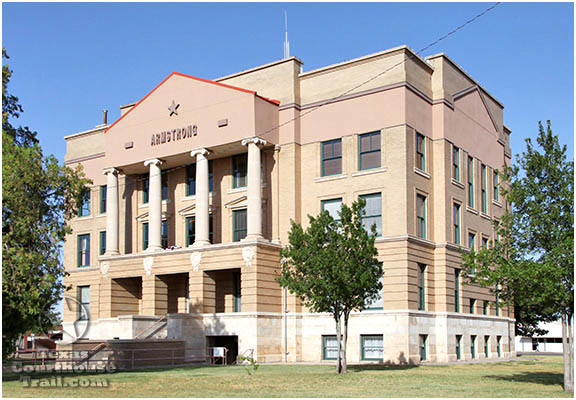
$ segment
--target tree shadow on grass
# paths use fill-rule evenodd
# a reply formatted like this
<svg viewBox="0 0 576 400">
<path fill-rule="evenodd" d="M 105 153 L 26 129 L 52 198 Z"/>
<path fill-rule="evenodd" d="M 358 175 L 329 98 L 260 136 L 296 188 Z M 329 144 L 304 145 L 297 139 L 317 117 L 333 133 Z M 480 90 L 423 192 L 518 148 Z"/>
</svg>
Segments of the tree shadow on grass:
<svg viewBox="0 0 576 400">
<path fill-rule="evenodd" d="M 217 366 L 205 364 L 195 364 L 193 365 L 186 365 L 170 367 L 150 367 L 134 369 L 114 369 L 110 371 L 96 371 L 78 372 L 51 370 L 46 371 L 14 372 L 2 372 L 2 379 L 3 382 L 20 380 L 20 376 L 28 376 L 35 379 L 48 378 L 55 376 L 60 376 L 73 378 L 80 377 L 85 377 L 103 375 L 113 375 L 117 373 L 128 373 L 132 374 L 137 373 L 145 373 L 182 372 L 191 371 L 202 368 L 221 368 L 224 366 Z M 211 374 L 198 374 L 194 376 L 207 376 Z"/>
<path fill-rule="evenodd" d="M 541 384 L 546 385 L 556 385 L 563 386 L 563 373 L 539 372 L 524 372 L 512 375 L 496 375 L 486 376 L 486 378 L 491 379 L 502 381 L 516 382 L 529 383 Z"/>
<path fill-rule="evenodd" d="M 367 371 L 386 371 L 403 370 L 407 370 L 420 367 L 417 365 L 402 365 L 386 364 L 382 363 L 380 364 L 376 364 L 354 365 L 348 365 L 348 370 L 356 372 Z"/>
</svg>

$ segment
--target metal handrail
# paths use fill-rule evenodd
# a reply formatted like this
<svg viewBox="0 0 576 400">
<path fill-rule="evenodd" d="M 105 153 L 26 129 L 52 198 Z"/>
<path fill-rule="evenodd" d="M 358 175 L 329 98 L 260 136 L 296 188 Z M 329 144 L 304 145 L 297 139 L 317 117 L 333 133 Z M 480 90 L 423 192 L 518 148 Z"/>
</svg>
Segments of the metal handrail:
<svg viewBox="0 0 576 400">
<path fill-rule="evenodd" d="M 248 357 L 253 358 L 254 354 L 254 349 L 247 349 L 239 355 L 237 357 L 236 363 L 239 364 L 241 356 L 242 357 Z M 250 355 L 247 355 L 248 354 Z"/>
<path fill-rule="evenodd" d="M 27 351 L 26 353 L 33 354 L 33 358 L 20 358 L 16 353 L 8 361 L 6 366 L 15 365 L 40 366 L 44 367 L 61 363 L 63 363 L 72 367 L 77 367 L 81 364 L 86 363 L 86 368 L 89 369 L 90 365 L 97 366 L 108 365 L 112 363 L 119 364 L 123 367 L 129 366 L 134 369 L 139 362 L 166 361 L 165 365 L 179 365 L 196 362 L 203 362 L 215 365 L 217 360 L 221 360 L 223 365 L 227 364 L 228 349 L 224 347 L 225 351 L 223 356 L 214 356 L 214 347 L 190 348 L 191 347 L 175 348 L 147 348 L 125 349 L 121 348 L 115 349 L 103 347 L 96 352 L 89 350 L 49 350 Z M 109 356 L 102 360 L 89 360 L 95 353 L 105 353 Z M 166 355 L 160 357 L 156 356 L 147 357 L 152 352 L 164 352 Z M 197 353 L 192 355 L 186 355 L 187 352 Z"/>
</svg>

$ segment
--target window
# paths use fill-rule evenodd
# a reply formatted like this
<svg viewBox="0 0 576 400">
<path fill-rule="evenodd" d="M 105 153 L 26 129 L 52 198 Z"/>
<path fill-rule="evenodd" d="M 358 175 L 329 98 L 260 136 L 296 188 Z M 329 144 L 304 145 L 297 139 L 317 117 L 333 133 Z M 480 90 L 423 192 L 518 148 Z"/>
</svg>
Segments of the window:
<svg viewBox="0 0 576 400">
<path fill-rule="evenodd" d="M 81 235 L 78 235 L 78 267 L 85 267 L 90 265 L 90 234 L 85 234 Z"/>
<path fill-rule="evenodd" d="M 474 359 L 476 358 L 476 335 L 471 335 L 471 358 Z"/>
<path fill-rule="evenodd" d="M 382 204 L 381 199 L 381 193 L 374 193 L 376 194 L 363 195 L 359 197 L 366 201 L 366 204 L 363 215 L 362 220 L 364 227 L 368 232 L 371 232 L 372 226 L 375 225 L 376 227 L 376 236 L 382 236 L 382 227 L 381 208 Z"/>
<path fill-rule="evenodd" d="M 90 286 L 78 286 L 78 320 L 89 320 L 90 298 Z"/>
<path fill-rule="evenodd" d="M 497 354 L 500 359 L 501 356 L 501 342 L 502 336 L 497 336 Z"/>
<path fill-rule="evenodd" d="M 499 242 L 500 237 L 499 232 L 499 223 L 500 222 L 496 221 L 494 223 L 494 239 L 496 243 Z"/>
<path fill-rule="evenodd" d="M 359 170 L 364 170 L 381 167 L 381 136 L 379 131 L 365 134 L 359 136 Z"/>
<path fill-rule="evenodd" d="M 366 302 L 365 305 L 365 309 L 368 310 L 382 310 L 383 308 L 383 288 L 381 293 L 380 293 L 378 298 L 371 302 Z M 383 277 L 382 275 L 379 279 L 380 284 L 384 285 L 383 284 Z"/>
<path fill-rule="evenodd" d="M 321 172 L 322 176 L 336 175 L 342 173 L 342 146 L 341 139 L 333 140 L 321 143 L 321 161 L 322 159 Z"/>
<path fill-rule="evenodd" d="M 418 194 L 416 198 L 416 208 L 417 230 L 417 236 L 422 238 L 426 238 L 426 196 Z"/>
<path fill-rule="evenodd" d="M 237 242 L 245 238 L 247 234 L 247 212 L 246 208 L 241 210 L 233 210 L 233 242 Z"/>
<path fill-rule="evenodd" d="M 475 250 L 475 234 L 473 233 L 469 233 L 468 236 L 468 246 L 470 250 Z"/>
<path fill-rule="evenodd" d="M 79 205 L 78 212 L 78 216 L 81 217 L 89 216 L 90 214 L 90 190 L 83 198 L 80 204 Z"/>
<path fill-rule="evenodd" d="M 168 224 L 166 220 L 163 220 L 161 224 L 161 246 L 163 249 L 168 248 Z"/>
<path fill-rule="evenodd" d="M 472 208 L 474 208 L 474 163 L 473 158 L 469 156 L 468 159 L 468 205 Z"/>
<path fill-rule="evenodd" d="M 146 222 L 142 224 L 143 243 L 143 245 L 142 249 L 145 250 L 148 248 L 149 230 L 149 226 L 147 222 Z"/>
<path fill-rule="evenodd" d="M 166 171 L 162 171 L 161 176 L 161 182 L 162 196 L 162 200 L 167 200 L 168 198 L 168 175 Z"/>
<path fill-rule="evenodd" d="M 106 231 L 100 231 L 99 234 L 99 253 L 100 255 L 104 255 L 106 251 Z"/>
<path fill-rule="evenodd" d="M 483 313 L 484 315 L 488 315 L 489 302 L 485 300 L 484 302 L 483 300 Z"/>
<path fill-rule="evenodd" d="M 470 299 L 470 312 L 471 314 L 475 314 L 476 300 L 474 299 Z"/>
<path fill-rule="evenodd" d="M 233 311 L 236 312 L 240 312 L 241 310 L 241 273 L 239 272 L 233 272 Z"/>
<path fill-rule="evenodd" d="M 190 164 L 186 166 L 186 196 L 194 196 L 196 193 L 196 163 Z M 212 192 L 213 190 L 213 177 L 212 164 L 212 160 L 208 160 L 209 178 L 209 191 Z"/>
<path fill-rule="evenodd" d="M 107 207 L 107 185 L 103 185 L 101 186 L 100 187 L 100 212 L 101 214 L 106 213 Z"/>
<path fill-rule="evenodd" d="M 233 164 L 233 188 L 239 188 L 247 186 L 247 153 L 234 156 L 232 160 Z"/>
<path fill-rule="evenodd" d="M 190 246 L 194 243 L 195 239 L 195 216 L 186 218 L 187 234 L 186 245 Z M 214 243 L 213 240 L 213 215 L 209 213 L 209 239 L 210 243 Z"/>
<path fill-rule="evenodd" d="M 337 337 L 334 335 L 323 335 L 322 338 L 322 348 L 323 360 L 336 360 L 338 356 L 338 352 Z"/>
<path fill-rule="evenodd" d="M 426 171 L 425 148 L 425 136 L 419 133 L 416 133 L 416 167 L 423 171 Z"/>
<path fill-rule="evenodd" d="M 496 293 L 496 299 L 495 303 L 496 307 L 496 316 L 500 316 L 500 310 L 499 299 L 499 295 L 500 294 Z"/>
<path fill-rule="evenodd" d="M 456 354 L 457 360 L 461 360 L 461 345 L 462 335 L 456 335 Z"/>
<path fill-rule="evenodd" d="M 482 206 L 481 210 L 483 213 L 487 213 L 487 184 L 486 167 L 483 163 L 481 166 L 481 199 L 482 203 L 481 206 Z"/>
<path fill-rule="evenodd" d="M 142 203 L 146 205 L 149 201 L 149 174 L 145 174 L 141 176 L 142 182 Z"/>
<path fill-rule="evenodd" d="M 486 358 L 489 358 L 489 340 L 490 336 L 485 336 L 484 339 L 484 354 Z"/>
<path fill-rule="evenodd" d="M 419 335 L 420 358 L 421 360 L 422 361 L 428 360 L 427 359 L 427 336 L 429 335 Z"/>
<path fill-rule="evenodd" d="M 460 204 L 454 202 L 453 207 L 453 232 L 454 236 L 453 240 L 455 244 L 460 245 L 461 236 L 460 229 Z"/>
<path fill-rule="evenodd" d="M 361 335 L 361 359 L 366 360 L 383 361 L 383 335 Z"/>
<path fill-rule="evenodd" d="M 419 270 L 419 310 L 425 310 L 426 308 L 425 288 L 426 274 L 426 265 L 422 264 L 418 264 Z"/>
<path fill-rule="evenodd" d="M 322 211 L 326 210 L 335 221 L 339 221 L 340 217 L 339 213 L 342 205 L 342 198 L 335 198 L 337 199 L 323 200 L 321 201 L 321 205 Z"/>
<path fill-rule="evenodd" d="M 484 237 L 482 237 L 482 249 L 487 249 L 488 247 L 488 238 Z"/>
<path fill-rule="evenodd" d="M 459 269 L 455 269 L 455 312 L 460 312 L 460 271 Z"/>
<path fill-rule="evenodd" d="M 460 150 L 457 146 L 453 146 L 452 151 L 452 175 L 453 179 L 459 182 L 460 180 Z"/>
<path fill-rule="evenodd" d="M 493 198 L 495 201 L 499 201 L 499 177 L 498 172 L 499 171 L 495 170 L 493 172 Z"/>
<path fill-rule="evenodd" d="M 468 235 L 468 246 L 471 251 L 475 251 L 475 243 L 476 237 L 475 239 L 475 234 L 469 232 Z M 470 274 L 473 275 L 475 274 L 475 266 L 473 265 L 470 270 Z"/>
</svg>

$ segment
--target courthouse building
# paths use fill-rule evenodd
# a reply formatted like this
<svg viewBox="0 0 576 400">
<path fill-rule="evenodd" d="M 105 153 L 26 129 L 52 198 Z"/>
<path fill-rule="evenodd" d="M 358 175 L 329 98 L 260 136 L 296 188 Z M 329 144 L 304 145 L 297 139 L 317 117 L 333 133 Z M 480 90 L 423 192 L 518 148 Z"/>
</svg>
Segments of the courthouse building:
<svg viewBox="0 0 576 400">
<path fill-rule="evenodd" d="M 421 59 L 406 45 L 344 62 L 304 72 L 301 59 L 291 57 L 210 81 L 177 72 L 169 75 L 138 102 L 121 106 L 121 116 L 115 122 L 67 136 L 66 165 L 81 165 L 92 182 L 90 195 L 70 222 L 73 232 L 66 240 L 64 252 L 69 297 L 76 298 L 80 306 L 65 306 L 64 327 L 71 332 L 90 320 L 85 337 L 95 340 L 161 338 L 185 340 L 188 347 L 227 346 L 233 355 L 252 350 L 258 362 L 318 362 L 335 358 L 335 325 L 331 315 L 310 313 L 293 294 L 285 292 L 275 280 L 282 268 L 279 252 L 287 244 L 291 221 L 307 225 L 308 217 L 325 209 L 337 216 L 338 208 L 361 197 L 367 201 L 365 224 L 377 226 L 376 247 L 384 269 L 382 298 L 350 317 L 348 361 L 357 362 L 411 363 L 509 357 L 514 355 L 514 311 L 500 305 L 494 291 L 467 283 L 461 271 L 461 253 L 497 241 L 493 226 L 505 209 L 496 171 L 510 162 L 509 129 L 503 124 L 503 105 L 444 53 Z"/>
</svg>

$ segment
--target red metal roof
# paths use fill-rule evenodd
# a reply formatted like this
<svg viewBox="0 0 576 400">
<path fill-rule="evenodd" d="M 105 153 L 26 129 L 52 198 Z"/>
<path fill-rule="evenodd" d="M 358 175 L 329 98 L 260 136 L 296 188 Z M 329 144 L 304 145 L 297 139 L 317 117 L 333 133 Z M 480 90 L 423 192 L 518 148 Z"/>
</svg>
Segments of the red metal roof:
<svg viewBox="0 0 576 400">
<path fill-rule="evenodd" d="M 281 103 L 277 100 L 273 100 L 257 94 L 255 91 L 249 90 L 242 88 L 213 81 L 192 76 L 177 72 L 173 72 L 168 76 L 153 89 L 130 109 L 105 130 L 106 133 L 109 130 L 133 110 L 147 98 L 157 89 L 162 85 L 171 77 L 174 75 L 176 75 L 192 79 L 199 81 L 216 85 L 223 87 L 240 91 L 254 95 L 276 105 Z"/>
</svg>

